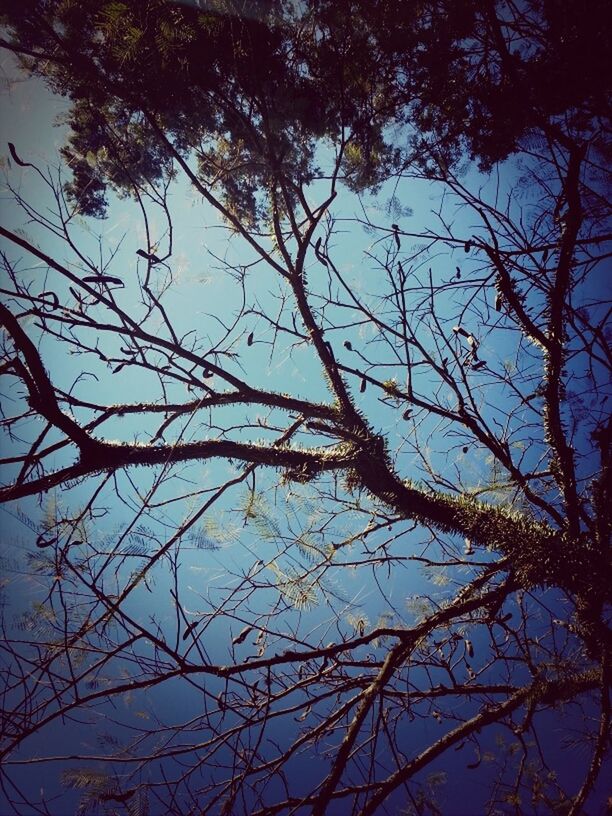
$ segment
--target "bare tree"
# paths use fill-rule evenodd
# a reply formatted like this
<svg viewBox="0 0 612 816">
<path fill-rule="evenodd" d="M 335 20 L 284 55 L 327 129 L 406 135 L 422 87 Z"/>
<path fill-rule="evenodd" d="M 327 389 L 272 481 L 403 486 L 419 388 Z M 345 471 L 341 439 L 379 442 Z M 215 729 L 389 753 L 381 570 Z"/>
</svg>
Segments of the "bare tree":
<svg viewBox="0 0 612 816">
<path fill-rule="evenodd" d="M 16 813 L 62 813 L 61 792 L 45 793 L 29 783 L 40 765 L 55 767 L 83 813 L 359 814 L 452 812 L 435 803 L 442 770 L 462 768 L 482 781 L 481 813 L 585 813 L 608 749 L 610 716 L 610 427 L 606 402 L 610 365 L 602 271 L 609 241 L 597 142 L 550 128 L 524 145 L 519 163 L 504 175 L 459 174 L 432 148 L 425 163 L 400 168 L 389 198 L 348 196 L 339 184 L 356 137 L 348 131 L 322 153 L 320 178 L 297 179 L 280 155 L 268 154 L 268 187 L 256 190 L 264 217 L 257 225 L 204 182 L 153 112 L 141 113 L 166 160 L 161 175 L 134 174 L 130 191 L 142 223 L 114 243 L 87 223 L 66 193 L 60 169 L 43 169 L 12 144 L 8 185 L 28 232 L 0 227 L 4 242 L 1 318 L 6 482 L 0 496 L 28 541 L 21 561 L 7 555 L 3 632 L 2 791 Z M 180 267 L 181 216 L 171 197 L 179 176 L 195 191 L 215 239 L 190 283 Z M 580 757 L 580 783 L 563 784 L 560 752 L 545 739 L 553 710 Z M 129 179 L 127 136 L 105 122 L 105 149 Z M 406 199 L 419 196 L 436 195 L 429 226 L 412 230 Z M 37 182 L 38 200 L 27 200 L 17 181 Z M 67 749 L 49 743 L 60 732 Z"/>
</svg>

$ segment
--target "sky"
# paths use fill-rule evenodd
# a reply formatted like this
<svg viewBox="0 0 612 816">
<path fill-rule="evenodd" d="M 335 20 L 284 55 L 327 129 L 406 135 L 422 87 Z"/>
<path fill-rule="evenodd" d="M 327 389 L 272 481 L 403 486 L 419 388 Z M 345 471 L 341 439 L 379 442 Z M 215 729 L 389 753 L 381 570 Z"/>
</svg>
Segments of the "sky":
<svg viewBox="0 0 612 816">
<path fill-rule="evenodd" d="M 285 514 L 276 533 L 265 520 L 276 520 L 274 475 L 257 475 L 261 497 L 259 527 L 245 525 L 248 490 L 242 486 L 217 503 L 213 516 L 192 530 L 180 549 L 184 626 L 207 614 L 233 588 L 244 604 L 250 603 L 239 588 L 244 575 L 260 560 L 269 566 L 259 569 L 263 580 L 271 581 L 271 564 L 292 565 L 291 553 L 279 561 L 278 542 L 319 523 L 323 511 L 308 488 L 284 489 Z M 166 306 L 186 332 L 196 326 L 203 340 L 219 335 L 219 325 L 239 310 L 243 295 L 241 287 L 220 274 L 225 265 L 245 266 L 251 259 L 240 242 L 182 181 L 169 190 L 175 226 L 172 263 L 155 271 L 157 287 L 172 273 Z M 402 230 L 421 233 L 442 205 L 439 189 L 413 181 L 397 189 L 387 186 L 376 199 L 365 197 L 361 202 L 344 190 L 334 204 L 338 229 L 332 251 L 353 284 L 376 295 L 379 269 L 362 255 L 380 248 L 379 234 L 351 223 L 365 214 L 377 226 L 395 219 L 383 204 L 393 196 L 414 214 L 399 216 Z M 335 640 L 336 610 L 374 622 L 393 607 L 408 619 L 407 600 L 433 591 L 432 576 L 413 567 L 388 573 L 381 590 L 364 570 L 335 570 L 325 577 L 328 598 L 336 594 L 344 600 L 324 601 L 320 592 L 319 603 L 290 621 L 297 636 L 313 642 Z M 7 56 L 0 70 L 5 79 L 0 126 L 0 155 L 7 157 L 7 142 L 14 142 L 22 159 L 55 163 L 65 130 L 52 125 L 65 104 L 37 82 L 18 80 Z M 273 330 L 252 313 L 236 336 L 235 346 L 245 373 L 263 384 L 312 398 L 327 398 L 316 362 L 307 350 L 270 355 Z M 119 253 L 111 268 L 126 284 L 116 298 L 139 314 L 136 283 L 144 268 L 135 251 L 147 244 L 138 213 L 131 203 L 113 198 L 107 221 L 74 225 L 80 247 L 92 258 Z M 1 509 L 2 557 L 10 565 L 4 598 L 13 620 L 47 595 L 46 580 L 26 557 L 33 552 L 36 535 L 26 519 L 38 522 L 41 511 L 33 499 Z M 151 380 L 132 368 L 115 374 L 99 365 L 86 384 L 80 379 L 84 358 L 65 355 L 57 344 L 41 341 L 39 346 L 46 366 L 66 391 L 75 387 L 82 398 L 104 401 L 117 390 L 117 401 L 134 402 L 144 399 Z M 102 708 L 88 722 L 57 722 L 30 741 L 27 754 L 66 754 L 94 748 L 104 732 L 110 739 L 123 730 L 113 723 L 114 712 Z M 88 533 L 99 552 L 98 561 L 131 521 L 136 497 L 152 487 L 156 474 L 139 471 L 136 489 L 126 476 L 119 476 L 119 502 L 111 484 L 103 494 L 105 512 Z M 201 705 L 202 691 L 170 683 L 138 697 L 131 710 L 121 714 L 127 723 L 188 720 Z M 163 565 L 154 572 L 155 585 L 141 584 L 132 594 L 129 609 L 142 620 L 154 615 L 167 634 L 176 626 L 171 575 Z M 442 763 L 449 776 L 440 793 L 443 813 L 454 816 L 473 813 L 484 777 L 466 786 L 466 750 L 450 765 Z M 188 500 L 161 508 L 125 535 L 125 547 L 159 540 L 192 512 L 197 502 Z M 406 442 L 396 406 L 382 404 L 370 389 L 357 402 L 396 446 L 404 445 L 398 461 L 408 470 L 414 453 Z M 68 813 L 80 796 L 78 790 L 56 805 L 57 770 L 66 764 L 24 766 L 19 773 L 33 793 L 42 788 L 52 815 Z M 179 489 L 187 493 L 222 481 L 239 471 L 236 465 L 221 462 L 184 468 L 182 481 L 159 489 L 158 499 Z M 476 454 L 461 454 L 461 440 L 450 454 L 447 439 L 432 434 L 430 457 L 434 467 L 451 460 L 476 484 L 487 476 L 487 462 Z M 50 254 L 66 254 L 60 242 L 43 233 L 13 206 L 12 195 L 4 186 L 1 196 L 3 224 L 22 228 Z M 210 622 L 205 641 L 208 657 L 219 662 L 232 659 L 228 640 L 239 632 L 239 621 L 220 617 Z M 282 293 L 268 271 L 257 266 L 247 278 L 246 300 L 265 309 L 273 309 Z M 48 191 L 33 172 L 12 167 L 7 174 L 19 193 L 46 212 Z M 152 427 L 142 416 L 132 415 L 108 423 L 104 433 L 121 440 L 150 438 Z M 437 731 L 436 721 L 416 721 L 404 732 L 405 748 L 414 751 Z M 441 254 L 434 262 L 436 275 L 452 277 L 458 264 L 467 271 L 474 262 L 460 250 L 456 255 Z M 368 339 L 366 331 L 353 327 L 329 333 L 339 356 L 346 338 L 357 348 Z M 216 435 L 216 417 L 191 419 L 184 427 L 184 438 Z M 559 751 L 559 765 L 566 780 L 576 776 L 586 758 Z M 276 589 L 263 590 L 250 609 L 263 615 L 279 601 Z M 422 540 L 403 523 L 392 530 L 412 548 L 424 547 Z M 165 223 L 153 208 L 150 227 L 163 249 Z M 543 730 L 543 742 L 563 742 L 554 717 Z M 310 769 L 302 763 L 294 771 L 305 786 L 319 767 L 314 760 Z M 455 211 L 457 227 L 469 237 L 472 226 L 468 215 Z M 355 529 L 355 517 L 339 520 L 336 538 Z M 72 499 L 77 505 L 91 493 L 87 484 L 74 489 Z M 139 556 L 128 552 L 118 571 L 125 576 Z M 510 349 L 484 348 L 489 359 L 504 359 Z M 42 287 L 40 266 L 27 270 L 34 285 Z M 390 801 L 391 811 L 405 804 L 400 793 Z M 50 276 L 62 298 L 70 298 L 69 291 Z M 9 812 L 5 793 L 0 793 L 0 813 Z M 245 347 L 246 330 L 254 331 L 255 343 Z M 332 806 L 329 816 L 343 816 L 342 806 Z M 253 420 L 252 439 L 263 434 Z M 215 695 L 220 690 L 212 682 L 206 691 Z M 322 272 L 314 261 L 309 276 Z M 185 399 L 180 385 L 170 392 Z M 22 432 L 34 435 L 39 431 L 34 425 Z M 387 534 L 384 530 L 373 542 L 382 542 Z M 57 465 L 67 462 L 61 453 Z M 250 641 L 239 648 L 253 648 Z"/>
</svg>

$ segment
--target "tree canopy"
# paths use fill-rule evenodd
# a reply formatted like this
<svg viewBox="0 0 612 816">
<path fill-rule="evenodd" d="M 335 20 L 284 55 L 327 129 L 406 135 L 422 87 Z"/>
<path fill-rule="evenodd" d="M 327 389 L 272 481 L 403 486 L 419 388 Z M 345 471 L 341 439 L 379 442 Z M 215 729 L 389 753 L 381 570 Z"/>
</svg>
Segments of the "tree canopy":
<svg viewBox="0 0 612 816">
<path fill-rule="evenodd" d="M 607 3 L 593 0 L 586 16 L 577 2 L 529 2 L 517 7 L 489 2 L 321 2 L 294 4 L 278 0 L 250 3 L 247 15 L 240 5 L 154 2 L 30 2 L 9 2 L 5 18 L 15 38 L 4 44 L 20 52 L 29 70 L 46 78 L 54 89 L 74 101 L 68 120 L 73 133 L 63 153 L 75 176 L 67 189 L 84 213 L 100 216 L 104 211 L 106 186 L 128 192 L 135 181 L 160 179 L 173 161 L 171 153 L 158 137 L 160 127 L 182 156 L 195 155 L 199 180 L 218 189 L 232 212 L 253 222 L 265 207 L 266 194 L 282 175 L 299 187 L 317 175 L 315 146 L 322 139 L 344 150 L 340 177 L 358 190 L 414 164 L 433 171 L 440 160 L 451 166 L 467 154 L 488 168 L 517 150 L 526 137 L 543 134 L 551 141 L 590 140 L 603 149 L 608 95 Z"/>
<path fill-rule="evenodd" d="M 60 166 L 46 168 L 11 141 L 4 167 L 16 210 L 0 229 L 4 278 L 1 301 L 4 458 L 0 499 L 24 541 L 1 552 L 11 581 L 4 588 L 2 791 L 13 812 L 124 814 L 460 814 L 444 797 L 444 782 L 469 772 L 479 782 L 469 808 L 481 813 L 596 813 L 610 729 L 610 355 L 605 269 L 610 240 L 608 199 L 609 63 L 605 3 L 594 0 L 586 15 L 577 2 L 476 0 L 206 3 L 8 1 L 0 46 L 18 57 L 22 69 L 67 99 Z M 39 794 L 25 772 L 47 765 L 61 775 L 65 790 Z M 550 737 L 552 711 L 580 760 L 568 763 Z M 85 729 L 96 723 L 99 737 L 84 742 Z"/>
</svg>

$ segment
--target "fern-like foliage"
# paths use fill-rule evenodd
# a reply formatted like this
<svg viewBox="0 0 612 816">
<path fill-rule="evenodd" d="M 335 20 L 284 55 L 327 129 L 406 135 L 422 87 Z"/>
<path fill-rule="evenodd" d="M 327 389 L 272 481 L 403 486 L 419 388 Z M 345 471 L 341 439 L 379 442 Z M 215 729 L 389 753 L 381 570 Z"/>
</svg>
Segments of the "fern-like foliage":
<svg viewBox="0 0 612 816">
<path fill-rule="evenodd" d="M 298 571 L 292 568 L 282 569 L 275 559 L 267 565 L 269 570 L 271 570 L 275 577 L 275 586 L 288 603 L 298 610 L 310 609 L 318 603 L 317 583 L 316 579 L 309 579 Z"/>
</svg>

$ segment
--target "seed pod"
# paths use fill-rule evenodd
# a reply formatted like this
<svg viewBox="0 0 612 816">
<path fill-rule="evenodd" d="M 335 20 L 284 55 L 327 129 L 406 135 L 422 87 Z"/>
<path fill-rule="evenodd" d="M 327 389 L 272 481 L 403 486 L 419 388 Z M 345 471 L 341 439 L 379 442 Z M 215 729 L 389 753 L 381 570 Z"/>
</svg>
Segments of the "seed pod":
<svg viewBox="0 0 612 816">
<path fill-rule="evenodd" d="M 232 641 L 232 645 L 239 645 L 244 642 L 244 641 L 252 630 L 252 626 L 246 626 Z"/>
<path fill-rule="evenodd" d="M 367 382 L 365 378 L 363 378 L 361 382 L 360 389 L 360 393 L 364 393 L 366 390 Z"/>
<path fill-rule="evenodd" d="M 397 249 L 399 250 L 401 246 L 401 244 L 398 232 L 399 232 L 399 225 L 395 224 L 392 224 L 391 227 L 392 228 Z"/>
<path fill-rule="evenodd" d="M 410 418 L 412 414 L 412 409 L 406 409 L 403 413 L 403 419 L 406 420 L 410 419 Z"/>
<path fill-rule="evenodd" d="M 474 651 L 472 642 L 466 638 L 465 642 L 466 650 L 469 657 L 472 658 L 474 657 Z"/>
<path fill-rule="evenodd" d="M 472 242 L 468 240 L 469 241 L 466 241 L 464 245 L 464 249 L 465 253 L 469 253 L 472 247 Z"/>
<path fill-rule="evenodd" d="M 161 259 L 153 253 L 148 253 L 141 249 L 138 249 L 136 254 L 148 261 L 154 264 L 161 263 Z"/>
<path fill-rule="evenodd" d="M 254 339 L 254 334 L 252 331 L 248 336 L 247 340 L 247 344 L 248 346 L 252 346 Z"/>
<path fill-rule="evenodd" d="M 44 291 L 39 295 L 40 299 L 45 301 L 44 305 L 46 309 L 54 310 L 59 308 L 59 299 L 56 293 L 52 291 Z M 48 298 L 52 301 L 49 304 Z"/>
<path fill-rule="evenodd" d="M 90 276 L 85 277 L 81 280 L 86 283 L 113 284 L 119 286 L 124 287 L 124 284 L 122 280 L 118 278 L 113 276 L 104 275 L 100 275 Z"/>
<path fill-rule="evenodd" d="M 350 341 L 346 340 L 343 344 L 346 349 L 350 351 L 354 350 Z"/>
<path fill-rule="evenodd" d="M 184 632 L 182 636 L 182 641 L 186 640 L 197 625 L 198 621 L 195 621 L 188 625 Z"/>
<path fill-rule="evenodd" d="M 328 266 L 327 261 L 324 256 L 320 251 L 321 241 L 321 237 L 319 237 L 316 242 L 314 248 L 316 259 L 326 267 Z"/>
<path fill-rule="evenodd" d="M 14 144 L 8 141 L 9 150 L 14 161 L 21 167 L 33 166 L 30 164 L 22 161 L 17 154 Z"/>
</svg>

